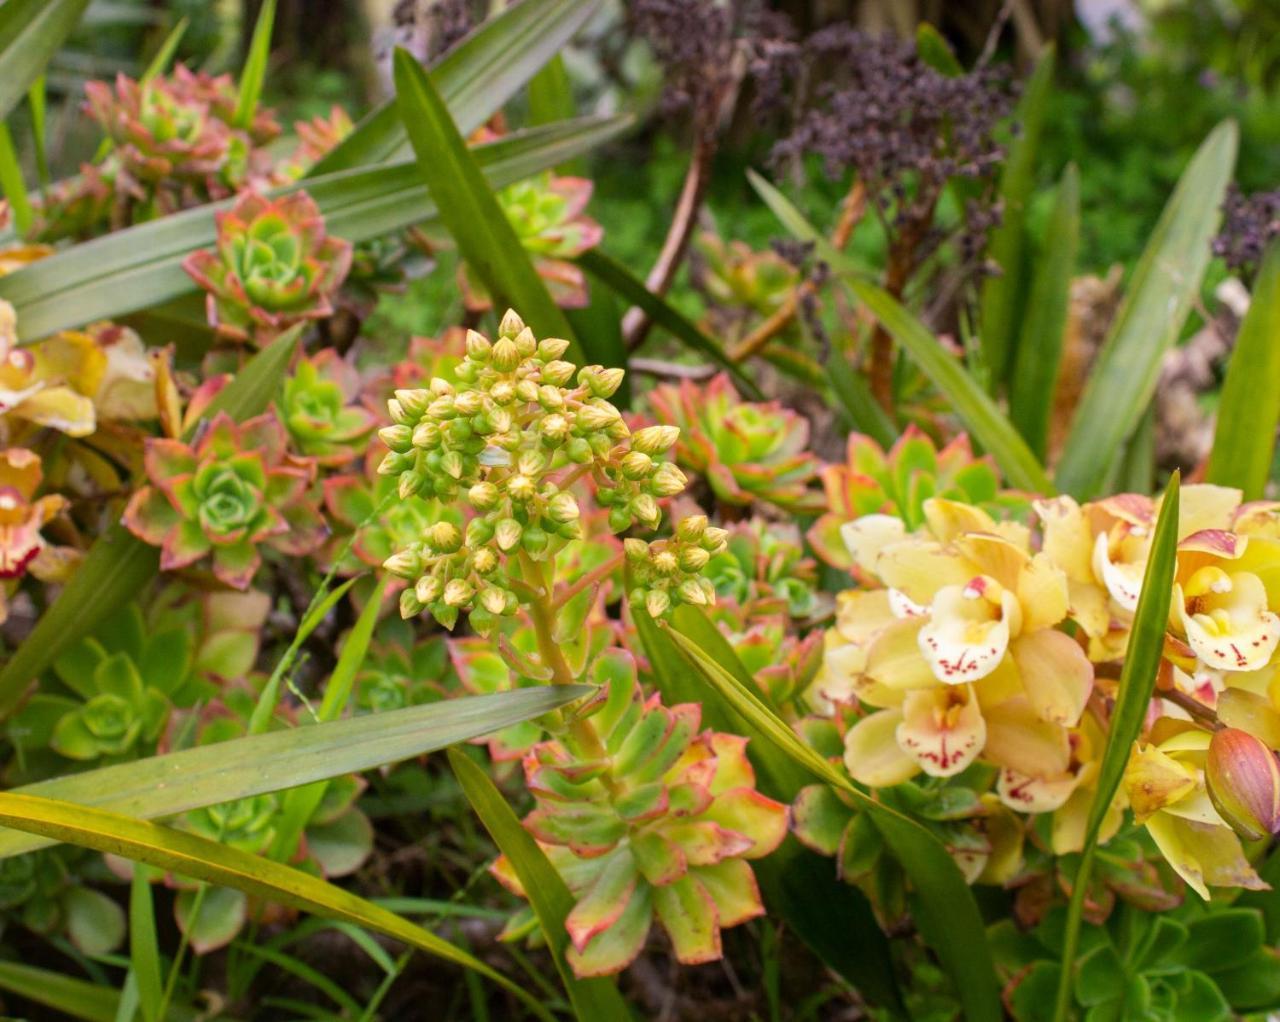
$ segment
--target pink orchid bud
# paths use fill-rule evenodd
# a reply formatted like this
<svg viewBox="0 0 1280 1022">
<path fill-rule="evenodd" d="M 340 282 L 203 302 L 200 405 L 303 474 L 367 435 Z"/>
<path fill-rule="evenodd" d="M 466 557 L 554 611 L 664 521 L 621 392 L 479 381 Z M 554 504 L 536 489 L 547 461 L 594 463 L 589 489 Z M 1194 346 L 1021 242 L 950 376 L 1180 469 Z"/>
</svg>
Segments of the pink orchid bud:
<svg viewBox="0 0 1280 1022">
<path fill-rule="evenodd" d="M 1257 839 L 1280 832 L 1280 763 L 1275 754 L 1264 742 L 1245 731 L 1234 728 L 1226 728 L 1215 733 L 1210 744 L 1205 766 L 1205 775 L 1208 794 L 1221 816 L 1237 833 L 1248 839 Z"/>
</svg>

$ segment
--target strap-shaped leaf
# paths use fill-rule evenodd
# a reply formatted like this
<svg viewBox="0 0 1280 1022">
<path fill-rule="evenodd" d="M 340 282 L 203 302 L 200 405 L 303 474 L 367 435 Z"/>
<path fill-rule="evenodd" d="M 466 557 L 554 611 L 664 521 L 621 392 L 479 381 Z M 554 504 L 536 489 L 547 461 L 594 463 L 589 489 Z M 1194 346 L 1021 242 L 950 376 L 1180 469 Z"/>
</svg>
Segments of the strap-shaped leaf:
<svg viewBox="0 0 1280 1022">
<path fill-rule="evenodd" d="M 902 814 L 869 797 L 844 774 L 801 740 L 788 724 L 772 712 L 695 643 L 674 630 L 670 637 L 690 658 L 707 682 L 766 739 L 778 747 L 816 780 L 837 787 L 867 812 L 889 847 L 914 885 L 913 909 L 921 931 L 951 976 L 968 1022 L 998 1022 L 1002 1017 L 999 989 L 978 906 L 959 869 L 944 847 L 924 827 Z"/>
<path fill-rule="evenodd" d="M 994 458 L 1009 482 L 1019 488 L 1048 495 L 1054 490 L 1043 469 L 1025 442 L 992 399 L 928 329 L 884 289 L 864 281 L 851 281 L 850 286 L 859 299 L 920 367 L 947 400 L 973 436 Z"/>
<path fill-rule="evenodd" d="M 1054 476 L 1059 489 L 1082 500 L 1099 495 L 1127 439 L 1154 396 L 1162 356 L 1178 338 L 1211 257 L 1210 242 L 1220 220 L 1220 209 L 1235 160 L 1238 132 L 1234 122 L 1227 121 L 1215 128 L 1193 157 L 1166 206 L 1129 283 L 1127 295 L 1093 367 Z"/>
<path fill-rule="evenodd" d="M 1269 477 L 1275 448 L 1276 429 L 1280 421 L 1280 243 L 1273 243 L 1265 256 L 1253 288 L 1250 307 L 1240 328 L 1221 392 L 1213 445 L 1206 476 L 1208 482 L 1242 489 L 1246 500 L 1261 499 Z"/>
<path fill-rule="evenodd" d="M 1085 901 L 1100 829 L 1122 780 L 1134 742 L 1138 739 L 1147 713 L 1163 651 L 1176 565 L 1180 478 L 1175 472 L 1163 497 L 1125 655 L 1123 669 L 1087 821 L 1082 852 L 1069 903 L 1063 946 L 1062 966 L 1054 1016 L 1055 1022 L 1067 1022 L 1070 1011 L 1072 982 Z"/>
<path fill-rule="evenodd" d="M 0 8 L 0 119 L 5 118 L 26 92 L 31 83 L 44 72 L 47 63 L 76 25 L 88 4 L 88 0 L 7 0 Z"/>
<path fill-rule="evenodd" d="M 18 793 L 60 800 L 148 819 L 168 817 L 193 809 L 282 790 L 383 766 L 476 738 L 541 715 L 591 692 L 581 685 L 550 688 L 527 688 L 482 696 L 467 696 L 430 704 L 238 738 L 43 781 L 12 790 Z M 37 836 L 0 831 L 0 859 L 53 843 Z"/>
<path fill-rule="evenodd" d="M 354 894 L 307 873 L 183 831 L 76 804 L 9 792 L 0 794 L 0 825 L 120 856 L 199 880 L 242 891 L 250 896 L 381 932 L 423 951 L 477 972 L 516 996 L 538 1018 L 554 1022 L 554 1017 L 534 996 L 469 953 L 417 925 Z"/>
<path fill-rule="evenodd" d="M 104 618 L 130 601 L 159 569 L 159 550 L 138 540 L 117 522 L 99 536 L 69 582 L 0 671 L 0 717 L 11 710 L 27 684 L 56 659 L 62 649 L 90 634 Z M 288 331 L 256 355 L 211 402 L 206 415 L 211 417 L 224 410 L 238 422 L 264 411 L 290 361 L 301 326 Z"/>
<path fill-rule="evenodd" d="M 528 897 L 579 1022 L 627 1022 L 631 1017 L 614 980 L 608 977 L 581 979 L 575 976 L 565 957 L 569 941 L 565 921 L 575 904 L 571 892 L 531 835 L 527 831 L 483 769 L 459 750 L 450 749 L 448 754 L 450 765 L 472 807 L 499 849 L 508 859 Z"/>
<path fill-rule="evenodd" d="M 439 95 L 421 66 L 406 50 L 398 49 L 393 57 L 398 108 L 418 159 L 419 170 L 437 205 L 440 218 L 451 233 L 461 255 L 495 298 L 498 308 L 514 307 L 539 337 L 557 337 L 571 340 L 570 352 L 575 350 L 573 329 L 538 274 Z M 581 347 L 577 347 L 575 360 L 581 360 Z"/>
</svg>

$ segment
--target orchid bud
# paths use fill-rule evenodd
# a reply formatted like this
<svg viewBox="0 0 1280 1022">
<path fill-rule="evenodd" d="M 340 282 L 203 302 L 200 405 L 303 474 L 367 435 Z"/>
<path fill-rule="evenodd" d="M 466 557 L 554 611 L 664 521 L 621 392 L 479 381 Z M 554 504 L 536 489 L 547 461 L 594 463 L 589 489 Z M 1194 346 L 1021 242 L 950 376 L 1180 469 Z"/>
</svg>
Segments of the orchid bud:
<svg viewBox="0 0 1280 1022">
<path fill-rule="evenodd" d="M 1258 839 L 1280 832 L 1280 765 L 1274 752 L 1262 741 L 1245 731 L 1234 728 L 1225 728 L 1214 733 L 1210 743 L 1204 770 L 1207 790 L 1211 800 L 1222 817 L 1238 834 L 1247 839 Z"/>
</svg>

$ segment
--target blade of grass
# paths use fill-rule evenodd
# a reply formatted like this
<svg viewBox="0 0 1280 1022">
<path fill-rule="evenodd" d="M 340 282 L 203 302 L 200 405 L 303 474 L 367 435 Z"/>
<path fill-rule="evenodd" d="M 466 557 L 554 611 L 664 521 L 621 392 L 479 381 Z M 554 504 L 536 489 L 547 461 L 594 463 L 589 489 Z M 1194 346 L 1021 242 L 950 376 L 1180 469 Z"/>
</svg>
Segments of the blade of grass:
<svg viewBox="0 0 1280 1022">
<path fill-rule="evenodd" d="M 394 73 L 398 107 L 417 157 L 423 179 L 436 202 L 441 219 L 453 237 L 463 258 L 493 296 L 497 309 L 514 308 L 539 337 L 559 337 L 571 340 L 568 359 L 580 362 L 582 351 L 564 314 L 556 304 L 495 197 L 440 96 L 417 61 L 406 51 L 398 48 L 394 57 Z"/>
<path fill-rule="evenodd" d="M 138 991 L 139 1005 L 145 1022 L 156 1022 L 161 1019 L 161 1005 L 163 997 L 160 956 L 156 932 L 150 868 L 143 865 L 136 865 L 132 876 L 129 909 L 130 960 Z"/>
<path fill-rule="evenodd" d="M 184 15 L 173 27 L 149 63 L 140 80 L 140 84 L 145 84 L 157 77 L 166 73 L 181 41 L 189 25 L 189 18 Z"/>
<path fill-rule="evenodd" d="M 1079 174 L 1072 163 L 1064 171 L 1033 280 L 1014 354 L 1014 370 L 1010 386 L 1010 418 L 1035 455 L 1043 461 L 1047 452 L 1049 422 L 1053 406 L 1052 398 L 1058 375 L 1068 311 L 1071 281 L 1075 266 L 1079 233 Z"/>
<path fill-rule="evenodd" d="M 869 277 L 868 269 L 834 247 L 825 235 L 809 222 L 786 196 L 761 175 L 749 167 L 746 172 L 749 183 L 786 230 L 796 239 L 813 245 L 815 254 L 830 267 L 832 271 L 846 277 L 854 278 Z"/>
<path fill-rule="evenodd" d="M 46 77 L 42 74 L 35 79 L 28 90 L 28 104 L 30 110 L 33 148 L 37 171 L 37 177 L 41 187 L 46 189 L 50 186 L 51 180 L 48 162 L 46 125 L 47 115 Z"/>
<path fill-rule="evenodd" d="M 1252 289 L 1251 303 L 1240 328 L 1220 395 L 1213 445 L 1206 474 L 1206 482 L 1243 489 L 1245 501 L 1262 499 L 1274 457 L 1276 429 L 1280 422 L 1280 243 L 1273 242 L 1267 250 Z"/>
<path fill-rule="evenodd" d="M 11 993 L 85 1022 L 115 1022 L 120 994 L 117 990 L 55 971 L 11 961 L 0 961 L 0 988 Z"/>
<path fill-rule="evenodd" d="M 1210 242 L 1220 220 L 1220 209 L 1235 161 L 1238 133 L 1235 122 L 1226 121 L 1214 129 L 1193 157 L 1167 204 L 1128 285 L 1126 297 L 1092 369 L 1054 476 L 1059 489 L 1081 500 L 1097 496 L 1124 444 L 1154 396 L 1162 357 L 1179 336 L 1211 256 Z"/>
<path fill-rule="evenodd" d="M 1009 141 L 998 188 L 1001 204 L 1001 221 L 992 234 L 987 256 L 998 265 L 1000 272 L 987 277 L 982 286 L 979 313 L 980 333 L 984 362 L 988 366 L 993 387 L 1003 382 L 1010 368 L 1022 355 L 1013 351 L 1024 311 L 1034 314 L 1037 306 L 1027 303 L 1024 257 L 1026 238 L 1026 210 L 1034 190 L 1036 155 L 1052 90 L 1055 65 L 1055 53 L 1051 44 L 1041 56 L 1027 82 L 1014 114 L 1019 130 Z M 1051 234 L 1051 247 L 1058 240 Z"/>
<path fill-rule="evenodd" d="M 561 56 L 557 53 L 530 79 L 528 87 L 529 123 L 533 125 L 545 124 L 573 118 L 577 114 L 570 80 Z M 580 158 L 556 166 L 560 174 L 581 175 L 587 173 L 583 162 Z"/>
<path fill-rule="evenodd" d="M 943 395 L 973 436 L 994 458 L 1009 482 L 1016 487 L 1042 494 L 1052 494 L 1053 487 L 1043 469 L 1025 442 L 994 402 L 957 360 L 950 355 L 924 325 L 882 288 L 864 281 L 853 281 L 849 285 L 859 299 L 908 353 Z"/>
<path fill-rule="evenodd" d="M 461 751 L 451 748 L 448 752 L 449 763 L 470 804 L 499 849 L 509 861 L 529 899 L 556 967 L 580 1022 L 627 1022 L 631 1017 L 612 978 L 578 979 L 564 957 L 570 940 L 564 923 L 576 902 L 563 880 L 484 771 Z"/>
<path fill-rule="evenodd" d="M 0 825 L 116 855 L 205 882 L 233 888 L 257 898 L 376 930 L 425 952 L 477 972 L 516 996 L 538 1018 L 553 1022 L 553 1016 L 525 990 L 468 953 L 432 933 L 349 892 L 306 873 L 190 833 L 85 806 L 9 792 L 0 793 Z"/>
<path fill-rule="evenodd" d="M 468 136 L 500 109 L 550 58 L 557 54 L 599 8 L 599 0 L 524 0 L 483 23 L 448 52 L 429 72 L 431 80 L 445 101 L 461 133 Z M 307 178 L 412 155 L 395 100 L 385 102 L 360 121 L 353 132 L 312 168 Z"/>
<path fill-rule="evenodd" d="M 26 640 L 18 647 L 0 671 L 0 717 L 11 711 L 28 683 L 49 666 L 65 647 L 91 633 L 106 616 L 130 601 L 158 571 L 159 551 L 137 539 L 117 522 L 95 541 L 85 558 L 53 604 L 47 608 Z M 286 332 L 268 347 L 259 352 L 211 402 L 207 412 L 209 418 L 223 410 L 239 422 L 265 410 L 291 358 L 301 327 Z"/>
<path fill-rule="evenodd" d="M 391 764 L 487 734 L 551 711 L 590 692 L 580 685 L 549 688 L 527 688 L 483 696 L 468 696 L 430 704 L 240 738 L 42 781 L 12 790 L 16 793 L 75 803 L 146 819 L 168 817 L 193 809 L 282 790 Z M 0 860 L 51 843 L 28 835 L 0 832 Z"/>
<path fill-rule="evenodd" d="M 736 363 L 732 362 L 716 342 L 665 300 L 649 291 L 643 282 L 621 263 L 596 248 L 579 255 L 574 262 L 598 282 L 611 290 L 626 303 L 641 308 L 658 327 L 665 329 L 692 351 L 704 356 L 730 373 L 739 387 L 755 399 L 763 398 L 759 388 Z"/>
<path fill-rule="evenodd" d="M 383 595 L 389 576 L 384 575 L 377 583 L 355 625 L 345 639 L 340 656 L 328 681 L 318 715 L 321 723 L 338 719 L 348 704 L 357 671 L 364 661 L 378 620 Z M 323 799 L 329 784 L 322 781 L 289 790 L 284 796 L 279 814 L 280 820 L 270 852 L 271 858 L 287 862 L 295 852 L 306 825 Z"/>
<path fill-rule="evenodd" d="M 233 115 L 233 123 L 239 128 L 248 129 L 256 113 L 265 78 L 275 17 L 276 0 L 265 0 L 259 12 L 245 63 L 241 73 L 237 102 Z"/>
<path fill-rule="evenodd" d="M 1180 479 L 1176 471 L 1164 494 L 1144 575 L 1103 755 L 1086 824 L 1082 852 L 1069 903 L 1063 941 L 1062 967 L 1055 1001 L 1054 1022 L 1066 1022 L 1070 1018 L 1073 980 L 1085 899 L 1101 826 L 1119 787 L 1134 742 L 1138 739 L 1150 702 L 1162 654 L 1176 566 Z"/>
<path fill-rule="evenodd" d="M 88 5 L 88 0 L 7 0 L 0 8 L 0 119 L 7 117 L 35 79 L 43 73 L 49 61 L 75 26 Z"/>
<path fill-rule="evenodd" d="M 956 863 L 939 841 L 920 824 L 869 797 L 841 771 L 810 747 L 784 722 L 742 686 L 694 642 L 674 630 L 670 636 L 699 669 L 701 676 L 768 740 L 784 752 L 816 780 L 838 788 L 869 815 L 895 857 L 900 862 L 914 887 L 913 911 L 926 942 L 938 956 L 952 980 L 968 1022 L 997 1022 L 1003 1017 L 997 979 L 978 906 Z"/>
<path fill-rule="evenodd" d="M 0 189 L 8 201 L 13 214 L 14 224 L 19 236 L 25 235 L 32 223 L 33 213 L 26 185 L 8 124 L 0 120 Z"/>
</svg>

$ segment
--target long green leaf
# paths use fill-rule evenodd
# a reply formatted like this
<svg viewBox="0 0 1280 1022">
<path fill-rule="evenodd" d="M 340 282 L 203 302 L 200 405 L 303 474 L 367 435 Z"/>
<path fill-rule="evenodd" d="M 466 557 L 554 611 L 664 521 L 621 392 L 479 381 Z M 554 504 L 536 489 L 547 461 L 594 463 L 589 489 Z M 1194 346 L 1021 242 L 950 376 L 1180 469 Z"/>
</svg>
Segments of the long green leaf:
<svg viewBox="0 0 1280 1022">
<path fill-rule="evenodd" d="M 357 672 L 364 661 L 377 623 L 388 576 L 384 575 L 375 586 L 355 625 L 346 638 L 337 662 L 326 686 L 318 716 L 320 723 L 337 720 L 347 707 Z M 284 796 L 276 836 L 271 847 L 271 857 L 285 862 L 292 856 L 306 825 L 323 799 L 328 786 L 326 781 L 290 789 Z"/>
<path fill-rule="evenodd" d="M 10 130 L 6 122 L 0 121 L 0 187 L 12 210 L 14 225 L 19 235 L 25 235 L 32 222 L 33 214 L 28 192 Z"/>
<path fill-rule="evenodd" d="M 831 344 L 826 365 L 828 378 L 833 393 L 857 430 L 870 436 L 886 450 L 890 448 L 898 437 L 898 430 L 890 417 L 875 399 L 865 377 L 856 370 L 849 357 L 837 344 Z"/>
<path fill-rule="evenodd" d="M 261 7 L 252 37 L 246 61 L 241 73 L 237 102 L 233 115 L 233 123 L 240 128 L 248 128 L 256 113 L 265 78 L 275 17 L 276 0 L 265 0 Z"/>
<path fill-rule="evenodd" d="M 1153 397 L 1163 355 L 1177 340 L 1210 259 L 1210 242 L 1220 220 L 1220 209 L 1235 160 L 1238 132 L 1234 122 L 1225 122 L 1214 129 L 1192 159 L 1164 210 L 1129 283 L 1125 301 L 1100 352 L 1079 405 L 1055 477 L 1059 489 L 1082 500 L 1098 495 L 1123 445 Z"/>
<path fill-rule="evenodd" d="M 628 304 L 642 309 L 656 325 L 668 331 L 691 350 L 704 356 L 729 372 L 741 389 L 757 399 L 762 397 L 761 391 L 740 366 L 730 360 L 718 344 L 664 299 L 650 292 L 642 281 L 621 263 L 596 248 L 581 254 L 574 261 L 597 281 L 607 287 Z"/>
<path fill-rule="evenodd" d="M 1008 480 L 1016 487 L 1043 494 L 1053 493 L 1053 487 L 1043 469 L 1025 442 L 994 402 L 956 360 L 946 352 L 937 338 L 884 289 L 865 281 L 852 281 L 850 286 L 856 295 L 915 361 L 943 395 L 974 437 L 994 458 Z"/>
<path fill-rule="evenodd" d="M 421 174 L 438 206 L 441 220 L 452 234 L 461 255 L 493 296 L 498 309 L 514 308 L 539 337 L 559 337 L 571 340 L 570 351 L 581 357 L 581 348 L 575 346 L 572 328 L 538 274 L 444 104 L 422 67 L 406 50 L 397 49 L 393 62 L 398 106 L 418 159 Z"/>
<path fill-rule="evenodd" d="M 174 300 L 197 289 L 180 264 L 191 251 L 213 245 L 216 235 L 214 213 L 229 207 L 230 200 L 192 209 L 80 244 L 0 278 L 0 296 L 16 306 L 19 337 L 25 342 L 102 318 L 112 318 Z M 418 166 L 412 161 L 384 167 L 340 172 L 280 189 L 278 195 L 305 187 L 319 205 L 330 233 L 357 243 L 436 218 L 436 204 L 424 188 Z M 511 183 L 611 139 L 631 125 L 628 117 L 586 118 L 571 123 L 534 128 L 476 148 L 476 156 L 495 187 Z"/>
<path fill-rule="evenodd" d="M 183 16 L 174 26 L 164 40 L 147 66 L 140 80 L 140 84 L 146 84 L 157 77 L 166 73 L 179 45 L 189 26 L 189 17 Z"/>
<path fill-rule="evenodd" d="M 253 897 L 376 930 L 421 950 L 479 973 L 516 996 L 539 1018 L 553 1022 L 553 1016 L 528 992 L 465 951 L 401 917 L 321 879 L 273 861 L 183 831 L 76 804 L 9 792 L 0 794 L 0 825 L 120 856 L 199 880 L 239 890 Z"/>
<path fill-rule="evenodd" d="M 570 79 L 561 56 L 557 54 L 550 59 L 542 69 L 530 79 L 528 87 L 529 113 L 529 123 L 533 125 L 546 124 L 573 118 L 577 113 Z M 559 173 L 581 175 L 587 172 L 583 161 L 579 159 L 558 165 L 556 169 Z"/>
<path fill-rule="evenodd" d="M 1074 271 L 1079 238 L 1079 174 L 1072 163 L 1064 172 L 1050 219 L 1042 252 L 1035 270 L 1016 349 L 1014 371 L 1010 386 L 1010 418 L 1036 456 L 1043 461 L 1047 452 L 1048 433 L 1067 320 L 1072 275 Z"/>
<path fill-rule="evenodd" d="M 536 915 L 556 967 L 580 1022 L 627 1022 L 631 1017 L 612 978 L 581 979 L 575 976 L 565 957 L 569 942 L 565 921 L 575 904 L 573 894 L 485 772 L 461 751 L 450 748 L 448 755 L 450 765 L 472 807 L 499 849 L 506 857 L 516 874 Z"/>
<path fill-rule="evenodd" d="M 1026 211 L 1034 189 L 1036 155 L 1052 88 L 1055 63 L 1055 50 L 1050 46 L 1044 51 L 1026 84 L 1013 117 L 1020 130 L 1009 142 L 1000 180 L 1001 221 L 991 237 L 987 253 L 1001 271 L 984 280 L 980 301 L 980 335 L 984 360 L 990 371 L 993 387 L 1004 379 L 1015 358 L 1012 347 L 1019 334 L 1018 325 L 1022 318 L 1026 296 L 1024 253 L 1026 238 Z M 1025 311 L 1035 313 L 1035 304 L 1025 304 Z M 1050 245 L 1057 244 L 1052 234 Z"/>
<path fill-rule="evenodd" d="M 51 181 L 47 151 L 47 101 L 45 76 L 41 74 L 30 86 L 27 94 L 30 113 L 34 155 L 39 183 L 42 188 L 49 188 Z"/>
<path fill-rule="evenodd" d="M 1062 967 L 1056 999 L 1054 1022 L 1068 1022 L 1072 985 L 1084 905 L 1100 828 L 1122 780 L 1134 742 L 1138 739 L 1150 702 L 1162 654 L 1176 567 L 1180 478 L 1175 472 L 1163 497 L 1137 605 L 1107 739 L 1086 824 L 1082 853 L 1069 902 L 1063 946 Z"/>
<path fill-rule="evenodd" d="M 137 539 L 117 522 L 99 536 L 67 585 L 0 671 L 0 718 L 10 711 L 29 682 L 55 660 L 64 648 L 88 634 L 107 616 L 129 602 L 158 570 L 159 551 Z M 265 410 L 291 358 L 301 326 L 285 333 L 246 364 L 242 371 L 211 401 L 207 413 L 210 418 L 223 410 L 239 422 Z"/>
<path fill-rule="evenodd" d="M 192 809 L 277 791 L 391 764 L 490 733 L 548 712 L 591 691 L 581 685 L 554 688 L 527 688 L 489 695 L 461 697 L 437 703 L 238 738 L 43 781 L 13 789 L 17 793 L 55 799 L 147 819 L 169 817 Z M 29 835 L 0 832 L 0 859 L 52 843 Z"/>
<path fill-rule="evenodd" d="M 156 932 L 150 868 L 138 864 L 134 870 L 131 884 L 129 913 L 130 963 L 137 985 L 139 1002 L 145 1022 L 160 1021 L 163 987 L 159 949 Z"/>
<path fill-rule="evenodd" d="M 978 906 L 956 863 L 937 839 L 918 823 L 868 796 L 843 773 L 800 739 L 798 735 L 688 638 L 674 631 L 670 637 L 700 669 L 702 676 L 759 732 L 817 780 L 840 789 L 870 817 L 914 886 L 914 913 L 927 943 L 933 948 L 952 979 L 968 1022 L 997 1022 L 1002 1016 L 998 985 Z"/>
<path fill-rule="evenodd" d="M 0 988 L 11 993 L 85 1022 L 115 1022 L 120 995 L 117 990 L 55 971 L 10 961 L 0 961 Z"/>
<path fill-rule="evenodd" d="M 1280 243 L 1273 242 L 1265 255 L 1253 288 L 1251 303 L 1239 331 L 1221 392 L 1213 444 L 1206 475 L 1207 482 L 1243 489 L 1245 500 L 1261 499 L 1270 474 L 1275 447 L 1276 430 L 1280 422 Z"/>
<path fill-rule="evenodd" d="M 469 135 L 507 102 L 546 62 L 556 55 L 600 7 L 599 0 L 522 0 L 484 23 L 441 58 L 428 75 L 449 109 L 461 134 Z M 311 169 L 308 178 L 412 155 L 395 101 L 387 101 L 361 120 L 354 131 Z"/>
<path fill-rule="evenodd" d="M 31 83 L 44 72 L 47 63 L 73 29 L 88 5 L 88 0 L 7 0 L 0 8 L 0 119 L 5 118 L 26 92 Z"/>
<path fill-rule="evenodd" d="M 755 170 L 748 168 L 746 172 L 749 183 L 786 230 L 796 239 L 813 245 L 815 254 L 835 272 L 850 278 L 869 277 L 869 270 L 834 247 L 827 237 L 810 222 L 803 215 L 785 195 Z"/>
</svg>

